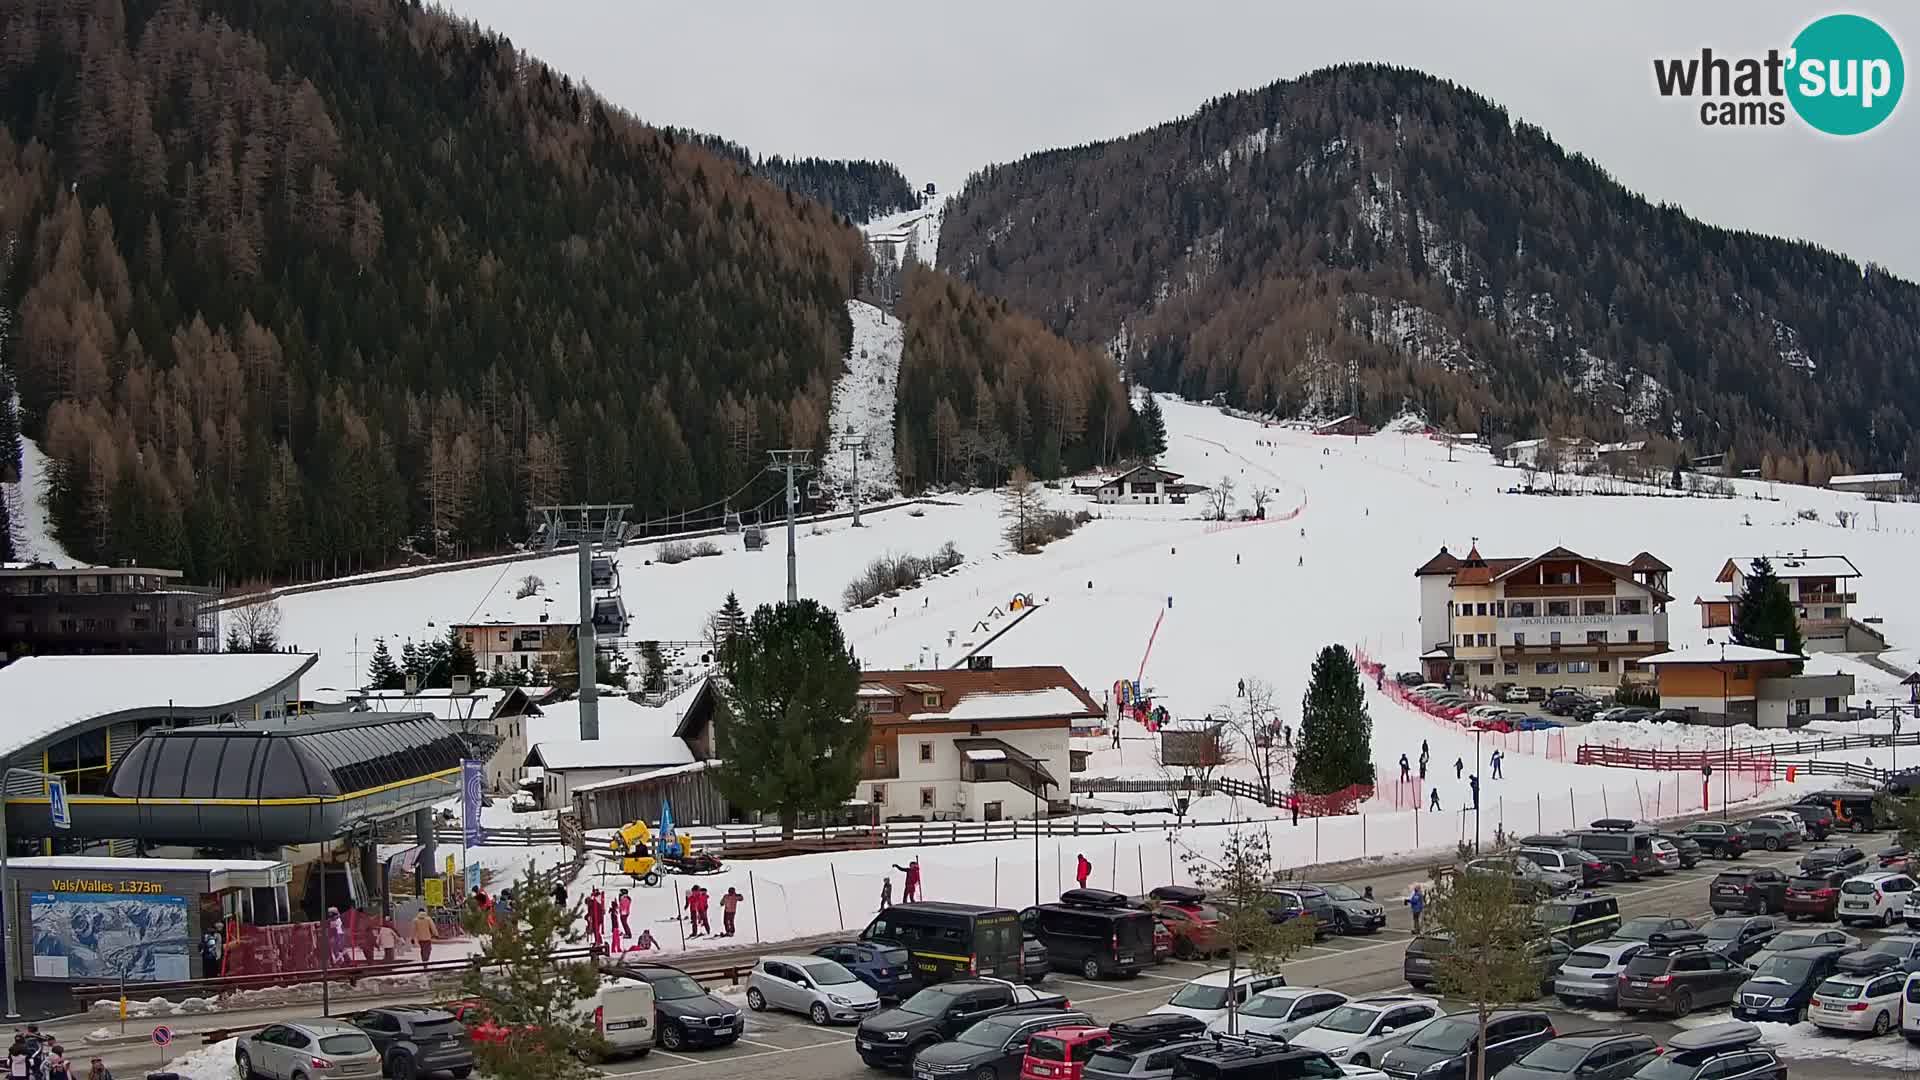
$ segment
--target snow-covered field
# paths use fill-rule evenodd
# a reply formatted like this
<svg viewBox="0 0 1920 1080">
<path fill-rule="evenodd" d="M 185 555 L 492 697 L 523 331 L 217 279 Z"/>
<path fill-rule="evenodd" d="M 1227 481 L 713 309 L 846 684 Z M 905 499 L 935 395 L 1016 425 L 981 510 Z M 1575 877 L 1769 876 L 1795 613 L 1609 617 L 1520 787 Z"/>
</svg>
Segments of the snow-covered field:
<svg viewBox="0 0 1920 1080">
<path fill-rule="evenodd" d="M 1521 474 L 1494 466 L 1483 452 L 1447 448 L 1416 434 L 1334 439 L 1228 417 L 1210 408 L 1164 399 L 1172 443 L 1162 463 L 1203 484 L 1232 479 L 1245 506 L 1255 486 L 1271 488 L 1266 523 L 1222 525 L 1200 521 L 1201 505 L 1092 508 L 1102 517 L 1037 556 L 1006 555 L 995 494 L 944 497 L 934 505 L 873 515 L 861 531 L 839 522 L 799 530 L 799 589 L 837 606 L 842 587 L 880 553 L 929 552 L 951 539 L 968 559 L 961 570 L 875 606 L 843 613 L 847 636 L 866 667 L 945 667 L 1005 626 L 1008 599 L 1025 592 L 1043 605 L 989 648 L 997 666 L 1062 663 L 1098 697 L 1118 679 L 1140 676 L 1177 717 L 1222 711 L 1242 676 L 1271 682 L 1292 723 L 1315 651 L 1333 641 L 1363 648 L 1395 671 L 1413 667 L 1420 648 L 1414 568 L 1445 544 L 1459 552 L 1476 542 L 1487 556 L 1531 556 L 1556 545 L 1614 561 L 1646 549 L 1672 565 L 1670 635 L 1676 647 L 1706 647 L 1692 599 L 1716 591 L 1712 578 L 1727 557 L 1802 550 L 1849 555 L 1861 570 L 1862 615 L 1881 615 L 1899 663 L 1920 640 L 1920 577 L 1904 572 L 1920 530 L 1920 506 L 1881 504 L 1860 528 L 1839 529 L 1831 511 L 1865 507 L 1857 497 L 1794 487 L 1739 482 L 1740 499 L 1508 495 Z M 1211 851 L 1228 827 L 1129 831 L 1124 814 L 1081 819 L 1095 835 L 797 857 L 733 865 L 703 882 L 716 896 L 733 886 L 752 897 L 740 933 L 765 940 L 862 926 L 876 907 L 882 878 L 917 854 L 933 898 L 1009 903 L 1055 888 L 1082 850 L 1095 861 L 1097 882 L 1127 891 L 1187 876 L 1181 851 Z M 323 653 L 311 683 L 350 685 L 376 634 L 422 638 L 456 621 L 517 611 L 512 584 L 529 571 L 548 582 L 538 605 L 573 611 L 573 561 L 566 556 L 286 597 L 285 638 Z M 1670 746 L 1718 745 L 1719 731 L 1598 725 L 1569 732 L 1486 736 L 1480 749 L 1508 751 L 1503 779 L 1486 778 L 1480 829 L 1556 830 L 1608 814 L 1663 815 L 1700 808 L 1699 779 L 1567 764 L 1579 740 Z M 1391 783 L 1357 815 L 1301 824 L 1262 820 L 1286 865 L 1450 848 L 1476 826 L 1451 763 L 1475 761 L 1472 735 L 1371 694 L 1375 753 L 1382 778 L 1397 776 L 1397 759 L 1429 742 L 1444 812 L 1415 814 Z M 780 536 L 765 551 L 750 554 L 730 539 L 721 555 L 668 566 L 650 562 L 651 546 L 622 551 L 622 587 L 637 603 L 632 637 L 691 640 L 730 589 L 749 607 L 784 596 Z M 635 919 L 678 950 L 677 891 L 636 889 Z M 1095 755 L 1090 775 L 1153 775 L 1151 740 L 1137 737 Z M 645 710 L 619 700 L 602 719 L 608 734 L 661 734 L 676 706 Z M 1862 699 L 1892 697 L 1894 678 L 1853 658 L 1817 655 L 1808 669 L 1855 673 Z M 1188 820 L 1220 821 L 1269 813 L 1219 796 L 1193 806 Z M 563 705 L 530 733 L 534 738 L 570 736 L 575 720 Z M 1789 794 L 1745 780 L 1733 799 Z M 531 852 L 483 853 L 503 871 Z M 1084 504 L 1061 488 L 1047 493 L 1059 505 Z M 1741 738 L 1769 740 L 1803 736 L 1745 731 Z"/>
</svg>

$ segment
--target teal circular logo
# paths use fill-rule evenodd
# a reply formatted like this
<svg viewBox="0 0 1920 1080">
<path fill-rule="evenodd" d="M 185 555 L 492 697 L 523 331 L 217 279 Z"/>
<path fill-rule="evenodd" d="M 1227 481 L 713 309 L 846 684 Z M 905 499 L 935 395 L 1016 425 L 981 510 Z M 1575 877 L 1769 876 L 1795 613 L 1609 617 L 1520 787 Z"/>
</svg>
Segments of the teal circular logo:
<svg viewBox="0 0 1920 1080">
<path fill-rule="evenodd" d="M 1789 101 L 1802 120 L 1818 131 L 1837 136 L 1852 136 L 1870 131 L 1888 118 L 1898 105 L 1904 85 L 1904 66 L 1898 45 L 1890 34 L 1875 21 L 1855 14 L 1836 14 L 1820 18 L 1803 28 L 1792 43 L 1793 59 L 1787 89 Z"/>
</svg>

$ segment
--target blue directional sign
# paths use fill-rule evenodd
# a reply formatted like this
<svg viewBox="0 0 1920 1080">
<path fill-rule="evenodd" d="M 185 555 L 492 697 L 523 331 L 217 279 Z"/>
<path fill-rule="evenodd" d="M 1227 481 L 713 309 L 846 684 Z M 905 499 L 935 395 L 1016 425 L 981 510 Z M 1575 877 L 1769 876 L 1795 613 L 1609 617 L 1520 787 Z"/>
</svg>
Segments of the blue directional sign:
<svg viewBox="0 0 1920 1080">
<path fill-rule="evenodd" d="M 61 829 L 68 829 L 72 823 L 63 779 L 48 779 L 48 790 L 51 820 L 54 827 Z"/>
</svg>

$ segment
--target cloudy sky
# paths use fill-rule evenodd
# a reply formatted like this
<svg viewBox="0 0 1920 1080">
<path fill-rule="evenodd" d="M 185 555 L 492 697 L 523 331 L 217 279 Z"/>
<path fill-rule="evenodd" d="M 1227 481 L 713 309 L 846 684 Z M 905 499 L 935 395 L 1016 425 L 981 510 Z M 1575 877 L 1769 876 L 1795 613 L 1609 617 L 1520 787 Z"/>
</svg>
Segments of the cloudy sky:
<svg viewBox="0 0 1920 1080">
<path fill-rule="evenodd" d="M 1695 54 L 1706 44 L 1725 56 L 1786 46 L 1804 22 L 1831 9 L 1873 16 L 1902 42 L 1911 60 L 1920 41 L 1920 9 L 1879 0 L 1839 10 L 1777 0 L 1602 4 L 1345 0 L 1335 4 L 1250 0 L 973 0 L 951 4 L 841 0 L 778 4 L 754 0 L 685 4 L 605 0 L 442 0 L 647 120 L 718 133 L 761 153 L 890 159 L 914 182 L 956 187 L 976 168 L 1039 150 L 1118 136 L 1190 112 L 1212 96 L 1289 78 L 1326 65 L 1365 59 L 1413 67 L 1463 83 L 1594 159 L 1632 189 L 1721 225 L 1805 238 L 1920 281 L 1920 101 L 1907 101 L 1875 133 L 1848 140 L 1818 136 L 1793 121 L 1783 128 L 1713 129 L 1700 126 L 1696 105 L 1659 98 L 1653 89 L 1651 58 Z"/>
</svg>

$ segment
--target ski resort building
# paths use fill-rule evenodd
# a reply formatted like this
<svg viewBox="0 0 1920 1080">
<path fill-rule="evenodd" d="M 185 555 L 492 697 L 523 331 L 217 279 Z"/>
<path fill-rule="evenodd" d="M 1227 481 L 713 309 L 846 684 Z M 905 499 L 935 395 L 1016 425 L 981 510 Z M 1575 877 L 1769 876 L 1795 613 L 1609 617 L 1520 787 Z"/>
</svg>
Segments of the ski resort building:
<svg viewBox="0 0 1920 1080">
<path fill-rule="evenodd" d="M 1484 558 L 1475 546 L 1462 558 L 1444 548 L 1414 572 L 1420 588 L 1422 661 L 1429 679 L 1485 688 L 1498 683 L 1549 688 L 1568 685 L 1606 691 L 1626 681 L 1651 681 L 1641 661 L 1668 648 L 1667 578 L 1672 568 L 1646 551 L 1623 563 L 1594 559 L 1559 546 L 1531 558 Z"/>
<path fill-rule="evenodd" d="M 528 670 L 537 667 L 572 670 L 576 649 L 577 623 L 543 622 L 490 622 L 454 624 L 454 629 L 475 655 L 477 667 L 484 672 L 513 669 Z"/>
<path fill-rule="evenodd" d="M 1074 722 L 1097 723 L 1105 715 L 1101 707 L 1065 669 L 1055 666 L 963 669 L 864 671 L 857 698 L 873 724 L 858 793 L 885 820 L 987 820 L 1036 816 L 1069 797 L 1070 737 Z"/>
<path fill-rule="evenodd" d="M 1852 607 L 1859 601 L 1855 583 L 1862 575 L 1848 557 L 1841 555 L 1812 556 L 1805 553 L 1767 556 L 1795 609 L 1804 649 L 1809 652 L 1867 652 L 1884 650 L 1889 646 L 1882 632 L 1855 619 Z M 1744 595 L 1755 557 L 1729 558 L 1714 579 L 1728 588 L 1723 597 L 1695 598 L 1701 612 L 1701 625 L 1706 628 L 1731 626 L 1737 620 L 1740 598 Z"/>
<path fill-rule="evenodd" d="M 1831 490 L 1856 493 L 1872 496 L 1897 497 L 1903 494 L 1907 487 L 1905 476 L 1897 472 L 1891 473 L 1841 475 L 1830 477 L 1826 485 Z"/>
<path fill-rule="evenodd" d="M 1167 504 L 1183 499 L 1188 490 L 1181 484 L 1182 474 L 1149 465 L 1140 465 L 1114 476 L 1106 478 L 1095 491 L 1096 502 L 1107 504 Z"/>
<path fill-rule="evenodd" d="M 1732 643 L 1663 653 L 1645 658 L 1642 663 L 1656 671 L 1661 708 L 1686 710 L 1696 722 L 1711 724 L 1752 724 L 1766 729 L 1802 726 L 1811 720 L 1850 719 L 1849 700 L 1855 689 L 1853 676 L 1841 673 L 1827 675 L 1799 674 L 1806 660 L 1799 655 Z"/>
<path fill-rule="evenodd" d="M 183 586 L 182 571 L 149 567 L 56 567 L 44 564 L 8 563 L 0 567 L 0 659 L 28 655 L 205 653 L 218 652 L 217 621 L 212 605 L 214 590 Z"/>
</svg>

